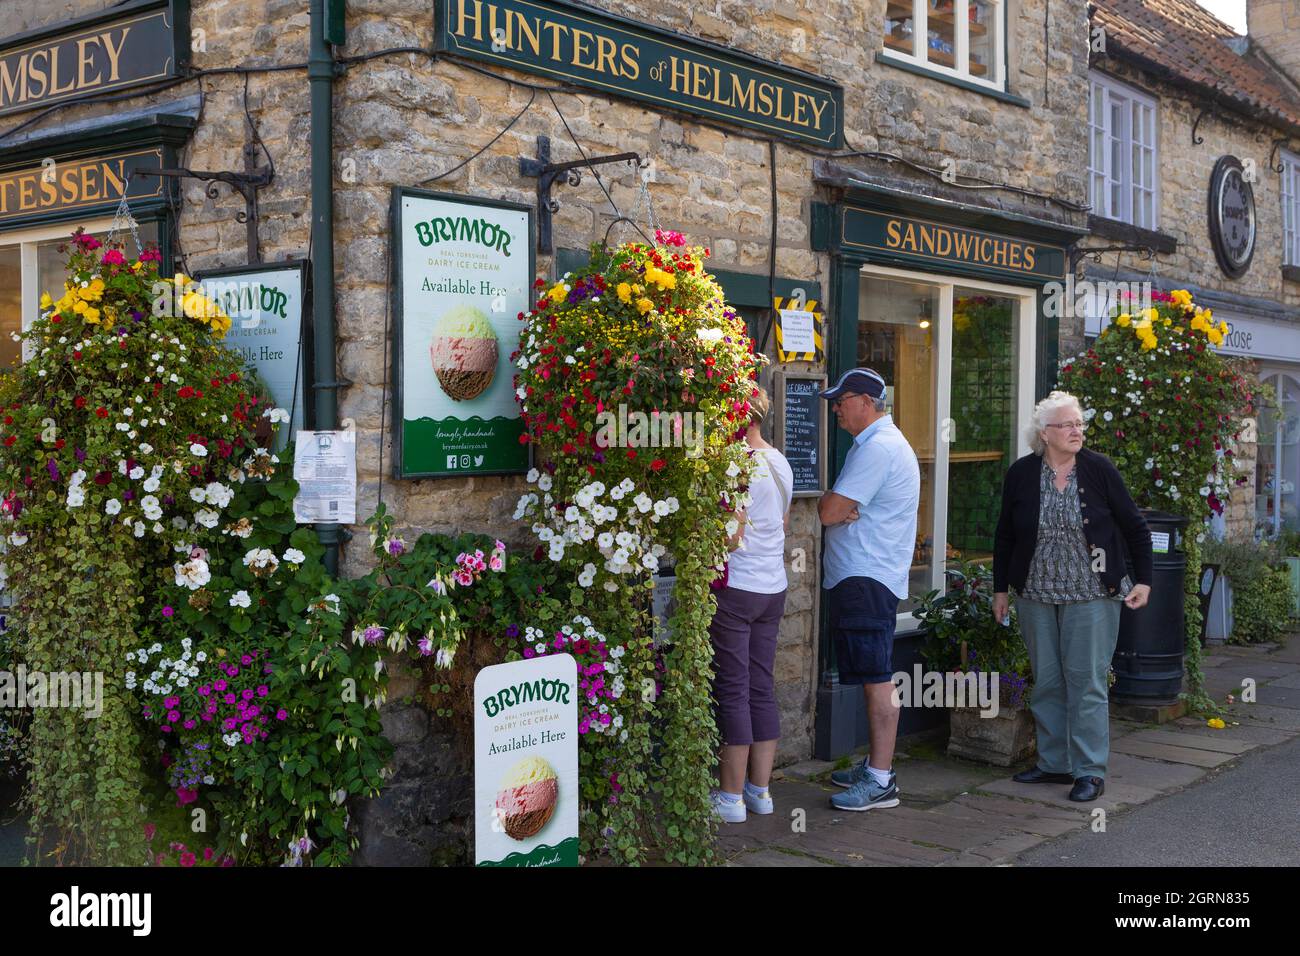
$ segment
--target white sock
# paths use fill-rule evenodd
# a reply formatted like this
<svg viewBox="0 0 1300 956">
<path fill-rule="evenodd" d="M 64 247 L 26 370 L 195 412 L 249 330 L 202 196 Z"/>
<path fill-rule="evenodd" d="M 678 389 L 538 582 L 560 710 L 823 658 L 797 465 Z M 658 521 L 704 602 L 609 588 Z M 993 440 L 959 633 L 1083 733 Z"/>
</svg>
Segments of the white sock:
<svg viewBox="0 0 1300 956">
<path fill-rule="evenodd" d="M 759 787 L 747 779 L 745 783 L 745 789 L 756 795 L 760 795 L 768 789 L 767 787 Z"/>
<path fill-rule="evenodd" d="M 866 768 L 868 773 L 877 784 L 883 788 L 888 787 L 890 781 L 891 771 L 887 770 L 880 770 L 869 765 Z"/>
<path fill-rule="evenodd" d="M 735 794 L 720 790 L 717 791 L 726 802 L 731 803 L 738 803 L 742 802 L 742 794 L 736 793 Z"/>
</svg>

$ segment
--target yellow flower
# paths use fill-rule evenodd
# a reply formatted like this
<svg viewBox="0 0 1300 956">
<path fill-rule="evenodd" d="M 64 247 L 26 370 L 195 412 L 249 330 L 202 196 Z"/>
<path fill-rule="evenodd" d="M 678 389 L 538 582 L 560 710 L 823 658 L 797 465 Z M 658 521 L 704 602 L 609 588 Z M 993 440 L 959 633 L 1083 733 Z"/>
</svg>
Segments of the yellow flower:
<svg viewBox="0 0 1300 956">
<path fill-rule="evenodd" d="M 79 298 L 72 304 L 72 310 L 78 314 L 82 314 L 89 308 L 90 308 L 84 300 Z"/>
<path fill-rule="evenodd" d="M 551 288 L 548 295 L 554 304 L 558 304 L 567 298 L 568 291 L 562 281 Z"/>
<path fill-rule="evenodd" d="M 617 284 L 616 291 L 617 295 L 620 301 L 624 303 L 630 303 L 632 291 L 629 283 L 624 282 Z"/>
<path fill-rule="evenodd" d="M 1171 301 L 1176 305 L 1186 309 L 1192 307 L 1192 298 L 1190 292 L 1180 289 L 1178 290 L 1173 290 L 1170 294 Z"/>
<path fill-rule="evenodd" d="M 189 284 L 190 280 L 188 277 L 181 273 L 176 273 L 173 279 L 174 284 L 179 287 L 183 287 Z"/>
<path fill-rule="evenodd" d="M 1207 726 L 1216 729 L 1224 729 L 1226 725 L 1224 721 L 1220 718 L 1215 717 L 1207 720 Z"/>
<path fill-rule="evenodd" d="M 1229 329 L 1229 324 L 1225 321 L 1221 321 L 1218 327 L 1218 331 L 1224 336 L 1228 335 Z M 1207 314 L 1208 316 L 1208 309 Z"/>
<path fill-rule="evenodd" d="M 641 314 L 646 314 L 654 308 L 653 302 L 649 299 L 643 297 L 637 301 L 636 306 L 638 310 Z"/>
<path fill-rule="evenodd" d="M 1116 320 L 1116 324 L 1122 327 L 1128 327 L 1131 323 L 1131 316 L 1127 313 L 1122 313 Z"/>
<path fill-rule="evenodd" d="M 82 314 L 85 321 L 94 324 L 99 324 L 100 315 L 99 311 L 93 307 L 87 306 Z"/>
<path fill-rule="evenodd" d="M 1144 321 L 1149 322 L 1147 323 L 1153 322 L 1158 319 L 1158 311 L 1154 308 L 1149 308 L 1141 311 L 1141 315 Z"/>
<path fill-rule="evenodd" d="M 47 291 L 41 294 L 40 305 L 41 309 L 48 309 L 52 306 L 53 300 Z"/>
<path fill-rule="evenodd" d="M 1166 317 L 1163 321 L 1163 325 L 1166 327 L 1170 327 L 1172 324 L 1172 318 Z"/>
<path fill-rule="evenodd" d="M 1207 334 L 1208 339 L 1213 345 L 1217 346 L 1221 345 L 1224 340 L 1223 334 L 1217 329 L 1211 329 Z"/>
</svg>

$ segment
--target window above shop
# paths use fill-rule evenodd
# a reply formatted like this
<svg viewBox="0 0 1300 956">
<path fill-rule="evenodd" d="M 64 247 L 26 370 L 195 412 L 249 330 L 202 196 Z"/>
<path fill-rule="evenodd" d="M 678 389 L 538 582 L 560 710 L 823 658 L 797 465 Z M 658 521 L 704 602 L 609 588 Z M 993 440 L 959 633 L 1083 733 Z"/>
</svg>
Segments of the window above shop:
<svg viewBox="0 0 1300 956">
<path fill-rule="evenodd" d="M 887 0 L 885 13 L 883 59 L 922 67 L 944 77 L 950 77 L 993 90 L 1003 91 L 1005 87 L 1006 16 L 1004 0 Z"/>
<path fill-rule="evenodd" d="M 1089 179 L 1090 201 L 1094 215 L 1130 224 L 1142 229 L 1157 230 L 1159 225 L 1158 148 L 1157 100 L 1101 74 L 1094 72 L 1090 76 L 1089 119 Z"/>
<path fill-rule="evenodd" d="M 1283 266 L 1300 268 L 1300 156 L 1283 150 L 1281 155 L 1282 167 L 1281 177 L 1282 185 L 1283 252 Z"/>
</svg>

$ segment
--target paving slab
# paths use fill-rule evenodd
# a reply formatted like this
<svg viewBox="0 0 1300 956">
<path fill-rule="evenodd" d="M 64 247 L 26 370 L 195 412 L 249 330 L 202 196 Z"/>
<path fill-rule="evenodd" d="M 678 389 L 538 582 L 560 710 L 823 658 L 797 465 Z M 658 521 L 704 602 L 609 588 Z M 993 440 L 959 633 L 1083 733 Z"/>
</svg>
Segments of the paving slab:
<svg viewBox="0 0 1300 956">
<path fill-rule="evenodd" d="M 786 844 L 794 850 L 844 865 L 878 865 L 933 866 L 950 859 L 956 855 L 953 851 L 894 838 L 850 825 L 840 824 L 810 830 L 797 836 L 797 842 Z M 866 811 L 865 815 L 890 813 L 891 810 Z"/>
<path fill-rule="evenodd" d="M 1257 683 L 1263 678 L 1256 675 L 1244 674 L 1238 671 L 1231 671 L 1224 668 L 1220 668 L 1204 672 L 1203 688 L 1208 695 L 1217 699 L 1223 699 L 1226 694 L 1230 693 L 1239 696 L 1242 689 L 1242 678 L 1248 676 L 1255 676 Z"/>
<path fill-rule="evenodd" d="M 1057 836 L 1086 826 L 1088 817 L 1082 812 L 1060 810 L 1043 804 L 1016 800 L 1010 798 L 968 794 L 932 809 L 930 813 L 955 819 L 997 824 L 1007 828 L 1044 837 Z"/>
<path fill-rule="evenodd" d="M 982 786 L 981 791 L 1073 809 L 1085 808 L 1086 814 L 1099 807 L 1105 809 L 1109 813 L 1127 806 L 1140 805 L 1161 795 L 1156 790 L 1131 784 L 1107 781 L 1103 795 L 1096 800 L 1086 803 L 1076 803 L 1068 799 L 1070 787 L 1066 785 L 1020 784 L 1008 779 L 991 782 Z"/>
<path fill-rule="evenodd" d="M 1244 704 L 1239 702 L 1226 708 L 1227 714 L 1244 724 L 1248 721 L 1291 731 L 1293 735 L 1300 732 L 1300 710 L 1291 707 L 1277 706 L 1262 703 Z"/>
<path fill-rule="evenodd" d="M 726 865 L 736 867 L 830 867 L 834 864 L 816 858 L 800 854 L 788 853 L 770 849 L 765 849 L 742 853 L 727 860 Z"/>
<path fill-rule="evenodd" d="M 1219 731 L 1206 727 L 1210 734 L 1195 734 L 1174 730 L 1157 730 L 1143 731 L 1130 735 L 1127 739 L 1169 744 L 1235 755 L 1244 753 L 1260 744 L 1233 737 L 1229 728 Z"/>
<path fill-rule="evenodd" d="M 970 853 L 963 853 L 956 856 L 951 860 L 938 864 L 939 867 L 990 867 L 995 865 L 994 862 L 984 857 L 975 855 Z"/>
<path fill-rule="evenodd" d="M 1132 755 L 1112 749 L 1107 766 L 1107 788 L 1112 784 L 1129 784 L 1164 792 L 1180 789 L 1196 781 L 1207 772 L 1207 768 L 1180 763 L 1169 763 Z M 1228 755 L 1229 760 L 1236 755 Z"/>
<path fill-rule="evenodd" d="M 1256 691 L 1256 703 L 1265 705 L 1300 710 L 1300 688 L 1279 687 L 1274 683 L 1260 683 Z"/>
<path fill-rule="evenodd" d="M 1120 753 L 1206 768 L 1214 767 L 1233 759 L 1233 755 L 1163 743 L 1149 742 L 1130 736 L 1111 742 L 1111 753 Z"/>
<path fill-rule="evenodd" d="M 1234 659 L 1233 657 L 1216 651 L 1211 653 L 1204 653 L 1201 660 L 1202 668 L 1204 670 L 1215 668 L 1220 666 L 1225 663 Z"/>
<path fill-rule="evenodd" d="M 1293 663 L 1300 663 L 1300 641 L 1293 638 L 1288 645 L 1273 652 L 1269 656 L 1269 660 L 1276 660 Z"/>
<path fill-rule="evenodd" d="M 1270 686 L 1281 688 L 1300 688 L 1300 671 L 1286 676 L 1275 679 L 1269 682 Z"/>
<path fill-rule="evenodd" d="M 1242 721 L 1237 717 L 1230 714 L 1225 720 L 1227 725 L 1222 731 L 1209 727 L 1203 718 L 1185 718 L 1172 726 L 1176 727 L 1178 732 L 1196 736 L 1220 737 L 1225 736 L 1236 739 L 1249 741 L 1265 747 L 1281 743 L 1295 736 L 1297 732 L 1281 727 L 1275 727 L 1251 720 Z"/>
<path fill-rule="evenodd" d="M 773 772 L 773 780 L 791 779 L 803 781 L 807 781 L 822 774 L 827 774 L 835 768 L 835 761 L 805 760 L 778 769 Z"/>
<path fill-rule="evenodd" d="M 986 845 L 972 848 L 966 852 L 975 856 L 987 858 L 992 864 L 1011 860 L 1017 855 L 1033 848 L 1046 841 L 1046 837 L 1040 835 L 1027 833 L 1014 833 Z"/>
<path fill-rule="evenodd" d="M 859 813 L 847 824 L 881 835 L 909 841 L 932 845 L 952 850 L 965 850 L 994 842 L 1015 832 L 996 822 L 976 822 L 957 820 L 927 811 L 901 806 L 897 808 Z"/>
<path fill-rule="evenodd" d="M 1238 658 L 1225 663 L 1215 671 L 1220 674 L 1238 674 L 1244 677 L 1254 677 L 1257 682 L 1290 676 L 1300 672 L 1300 664 L 1280 661 L 1271 656 L 1267 658 Z"/>
</svg>

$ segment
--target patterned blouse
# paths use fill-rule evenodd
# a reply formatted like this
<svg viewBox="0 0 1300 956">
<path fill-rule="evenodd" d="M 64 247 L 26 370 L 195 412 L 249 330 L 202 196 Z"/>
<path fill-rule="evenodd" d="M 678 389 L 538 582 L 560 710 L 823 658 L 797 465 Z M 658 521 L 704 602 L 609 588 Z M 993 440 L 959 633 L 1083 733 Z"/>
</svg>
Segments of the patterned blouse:
<svg viewBox="0 0 1300 956">
<path fill-rule="evenodd" d="M 1132 588 L 1126 575 L 1117 594 L 1108 593 L 1098 573 L 1094 571 L 1083 530 L 1081 510 L 1079 504 L 1076 468 L 1071 469 L 1064 492 L 1057 490 L 1052 469 L 1044 457 L 1040 480 L 1039 531 L 1025 586 L 1021 596 L 1029 600 L 1052 604 L 1080 603 L 1101 598 L 1122 599 Z"/>
</svg>

